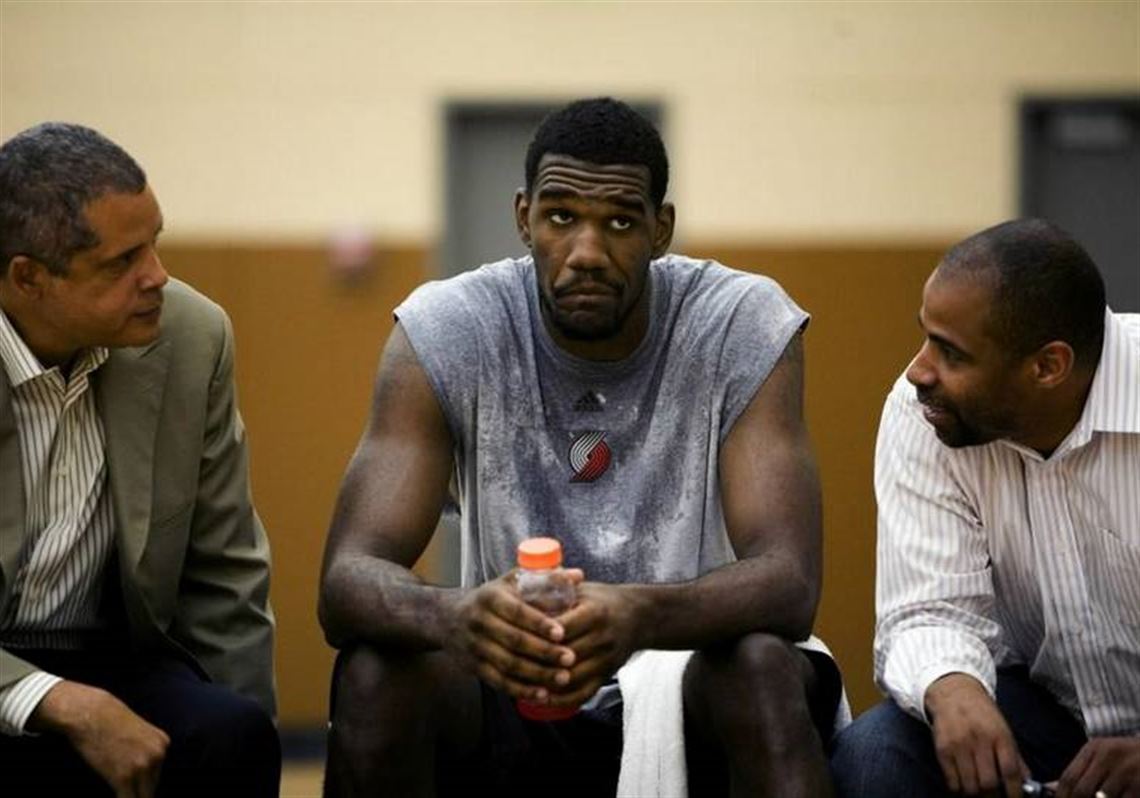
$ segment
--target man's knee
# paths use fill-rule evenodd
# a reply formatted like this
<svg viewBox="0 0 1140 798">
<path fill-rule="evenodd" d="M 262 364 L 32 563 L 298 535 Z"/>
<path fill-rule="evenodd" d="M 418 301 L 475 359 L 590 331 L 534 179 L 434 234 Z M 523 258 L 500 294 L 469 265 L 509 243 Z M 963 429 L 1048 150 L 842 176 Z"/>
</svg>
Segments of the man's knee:
<svg viewBox="0 0 1140 798">
<path fill-rule="evenodd" d="M 810 711 L 807 698 L 811 668 L 802 654 L 791 644 L 776 636 L 756 633 L 748 635 L 710 650 L 699 651 L 686 674 L 685 699 L 690 716 L 702 729 L 715 730 L 714 738 L 766 739 L 769 745 L 777 747 L 800 744 L 812 729 Z"/>
<path fill-rule="evenodd" d="M 185 723 L 171 730 L 171 744 L 163 770 L 163 794 L 190 796 L 218 792 L 258 796 L 274 796 L 279 785 L 281 762 L 280 739 L 271 717 L 256 701 L 210 684 L 199 690 L 200 700 L 197 706 L 187 712 Z"/>
<path fill-rule="evenodd" d="M 469 683 L 476 684 L 474 678 L 461 672 L 443 652 L 387 652 L 368 645 L 357 645 L 343 650 L 338 657 L 333 678 L 330 725 L 335 736 L 342 732 L 371 739 L 370 745 L 387 733 L 398 736 L 401 744 L 410 744 L 449 730 L 452 716 L 464 718 L 473 709 Z"/>
<path fill-rule="evenodd" d="M 925 724 L 905 713 L 890 701 L 884 701 L 862 715 L 834 739 L 830 759 L 833 781 L 838 796 L 890 795 L 895 796 L 936 796 L 944 793 L 944 783 L 934 750 L 930 730 Z"/>
<path fill-rule="evenodd" d="M 391 702 L 422 708 L 429 700 L 444 677 L 435 661 L 439 655 L 406 652 L 388 653 L 367 645 L 356 645 L 340 651 L 333 676 L 333 692 L 332 703 L 334 716 L 366 708 L 372 714 L 378 706 L 385 706 Z"/>
<path fill-rule="evenodd" d="M 334 670 L 325 787 L 326 796 L 375 793 L 382 783 L 391 794 L 420 793 L 434 782 L 434 752 L 439 742 L 467 752 L 478 742 L 481 717 L 481 697 L 478 681 L 442 652 L 389 652 L 365 645 L 356 645 L 341 651 Z"/>
<path fill-rule="evenodd" d="M 252 757 L 257 757 L 260 762 L 280 758 L 280 741 L 275 725 L 267 712 L 256 702 L 248 698 L 235 695 L 224 711 L 216 714 L 208 731 L 214 749 L 219 750 L 228 747 L 236 758 L 247 761 Z"/>
<path fill-rule="evenodd" d="M 802 699 L 810 673 L 810 667 L 801 653 L 788 641 L 770 634 L 752 633 L 733 641 L 698 653 L 699 667 L 703 677 L 727 690 L 713 690 L 714 694 L 724 693 L 726 699 L 736 692 L 736 700 L 749 697 L 761 700 Z"/>
</svg>

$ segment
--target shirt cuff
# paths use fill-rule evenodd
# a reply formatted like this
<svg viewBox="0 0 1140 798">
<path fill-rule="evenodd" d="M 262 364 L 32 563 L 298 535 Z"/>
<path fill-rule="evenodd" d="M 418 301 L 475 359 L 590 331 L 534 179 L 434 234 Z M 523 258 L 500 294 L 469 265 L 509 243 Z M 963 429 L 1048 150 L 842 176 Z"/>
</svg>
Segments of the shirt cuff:
<svg viewBox="0 0 1140 798">
<path fill-rule="evenodd" d="M 42 671 L 38 671 L 27 675 L 18 681 L 0 690 L 0 733 L 11 736 L 25 735 L 25 726 L 29 717 L 49 690 L 61 682 L 62 678 Z"/>
<path fill-rule="evenodd" d="M 996 672 L 992 656 L 984 643 L 973 636 L 956 630 L 923 627 L 907 630 L 896 638 L 885 661 L 881 679 L 882 685 L 902 710 L 929 725 L 925 710 L 925 693 L 934 681 L 950 673 L 963 673 L 976 679 L 992 698 L 995 690 Z"/>
<path fill-rule="evenodd" d="M 995 689 L 982 673 L 962 663 L 952 666 L 941 664 L 930 666 L 919 673 L 915 680 L 915 693 L 911 700 L 917 700 L 917 717 L 931 726 L 931 721 L 925 710 L 925 695 L 931 684 L 944 676 L 954 673 L 961 673 L 971 677 L 978 681 L 992 699 L 996 700 Z"/>
</svg>

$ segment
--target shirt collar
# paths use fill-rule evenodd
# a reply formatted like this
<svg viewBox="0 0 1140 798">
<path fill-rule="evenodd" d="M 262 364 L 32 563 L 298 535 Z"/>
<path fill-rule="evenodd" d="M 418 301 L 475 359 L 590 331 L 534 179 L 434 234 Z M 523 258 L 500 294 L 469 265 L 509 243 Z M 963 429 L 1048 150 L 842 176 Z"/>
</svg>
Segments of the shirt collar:
<svg viewBox="0 0 1140 798">
<path fill-rule="evenodd" d="M 50 372 L 53 369 L 45 369 L 38 359 L 31 351 L 4 312 L 0 309 L 0 360 L 11 384 L 15 388 Z M 109 349 L 105 347 L 93 347 L 82 352 L 71 375 L 72 381 L 97 369 L 109 357 Z"/>
<path fill-rule="evenodd" d="M 1100 360 L 1080 419 L 1060 448 L 1069 450 L 1085 445 L 1096 432 L 1140 434 L 1140 339 L 1135 332 L 1128 329 L 1124 319 L 1106 308 L 1105 315 L 1105 331 Z"/>
<path fill-rule="evenodd" d="M 1093 430 L 1107 432 L 1140 433 L 1140 317 L 1116 315 L 1106 308 L 1105 339 L 1102 354 L 1086 406 L 1086 412 Z"/>
</svg>

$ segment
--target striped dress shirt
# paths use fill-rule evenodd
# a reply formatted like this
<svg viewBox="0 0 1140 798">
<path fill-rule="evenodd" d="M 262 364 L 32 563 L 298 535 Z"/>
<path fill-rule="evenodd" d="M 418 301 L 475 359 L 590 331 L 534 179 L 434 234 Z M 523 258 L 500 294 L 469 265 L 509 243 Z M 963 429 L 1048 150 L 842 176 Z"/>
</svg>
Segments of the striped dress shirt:
<svg viewBox="0 0 1140 798">
<path fill-rule="evenodd" d="M 943 445 L 923 417 L 912 386 L 900 377 L 885 403 L 876 450 L 875 486 L 879 510 L 875 674 L 878 685 L 905 710 L 924 720 L 924 695 L 931 682 L 950 672 L 962 672 L 977 678 L 993 696 L 997 667 L 1020 663 L 1080 721 L 1090 736 L 1140 735 L 1140 316 L 1106 313 L 1105 339 L 1100 362 L 1080 420 L 1050 458 L 1005 440 L 956 450 Z"/>
<path fill-rule="evenodd" d="M 0 310 L 0 358 L 12 388 L 13 407 L 20 447 L 23 486 L 26 511 L 26 533 L 12 585 L 11 597 L 0 621 L 0 640 L 3 644 L 55 648 L 71 648 L 78 633 L 98 628 L 102 579 L 114 536 L 111 508 L 105 492 L 106 474 L 104 434 L 90 383 L 91 374 L 109 357 L 107 348 L 82 351 L 66 378 L 57 366 L 45 370 Z M 0 691 L 0 732 L 18 735 L 41 698 L 61 679 L 43 672 L 36 672 Z M 16 486 L 3 485 L 5 494 Z"/>
</svg>

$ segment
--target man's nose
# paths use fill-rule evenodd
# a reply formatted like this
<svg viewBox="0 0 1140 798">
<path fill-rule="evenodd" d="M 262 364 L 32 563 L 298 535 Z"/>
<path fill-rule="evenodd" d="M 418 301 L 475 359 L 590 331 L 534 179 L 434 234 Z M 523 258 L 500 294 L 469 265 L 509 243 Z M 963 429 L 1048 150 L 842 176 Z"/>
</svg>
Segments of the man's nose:
<svg viewBox="0 0 1140 798">
<path fill-rule="evenodd" d="M 906 371 L 906 378 L 913 385 L 917 387 L 931 387 L 937 382 L 937 374 L 929 360 L 929 340 L 924 342 L 910 363 Z"/>
<path fill-rule="evenodd" d="M 572 269 L 586 271 L 604 269 L 608 262 L 608 253 L 604 233 L 593 224 L 580 225 L 574 236 L 570 252 L 566 260 L 566 266 Z"/>
<path fill-rule="evenodd" d="M 143 286 L 144 290 L 151 290 L 165 286 L 169 279 L 169 275 L 162 263 L 157 251 L 155 248 L 151 247 L 143 276 Z"/>
</svg>

